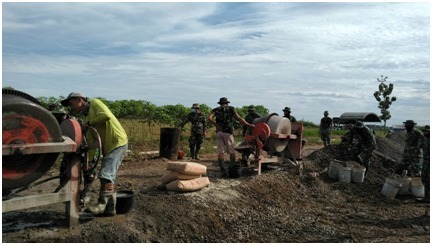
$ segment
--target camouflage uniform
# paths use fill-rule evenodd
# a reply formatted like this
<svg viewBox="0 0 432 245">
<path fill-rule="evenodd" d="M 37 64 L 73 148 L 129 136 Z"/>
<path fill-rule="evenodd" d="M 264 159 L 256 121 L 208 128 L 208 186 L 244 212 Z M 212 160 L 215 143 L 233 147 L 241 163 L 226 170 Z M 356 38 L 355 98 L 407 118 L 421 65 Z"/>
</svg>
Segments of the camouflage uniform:
<svg viewBox="0 0 432 245">
<path fill-rule="evenodd" d="M 296 118 L 289 113 L 291 113 L 291 109 L 288 107 L 286 107 L 283 109 L 284 115 L 283 117 L 287 118 L 291 121 L 289 122 L 297 122 Z M 302 148 L 303 148 L 307 141 L 307 140 L 303 138 L 302 141 Z"/>
<path fill-rule="evenodd" d="M 408 170 L 408 176 L 421 176 L 423 158 L 423 154 L 422 150 L 426 142 L 425 136 L 417 129 L 413 128 L 415 124 L 413 120 L 408 120 L 404 122 L 407 129 L 407 140 L 406 138 L 402 162 Z M 410 125 L 412 127 L 411 129 L 407 128 Z"/>
<path fill-rule="evenodd" d="M 423 134 L 425 135 L 426 139 L 423 149 L 423 162 L 422 173 L 421 178 L 422 176 L 422 182 L 425 187 L 425 196 L 424 200 L 428 202 L 430 201 L 430 132 L 429 125 L 426 125 L 424 129 L 423 130 Z"/>
<path fill-rule="evenodd" d="M 189 142 L 190 152 L 190 157 L 193 159 L 199 159 L 198 156 L 204 137 L 205 133 L 206 122 L 204 113 L 203 113 L 199 111 L 193 111 L 188 114 L 187 121 L 183 122 L 182 126 L 188 122 L 192 123 L 191 124 L 191 134 L 188 141 Z M 197 108 L 193 108 L 195 109 L 199 108 L 198 106 Z M 194 106 L 198 105 L 194 104 Z"/>
<path fill-rule="evenodd" d="M 350 131 L 349 138 L 348 140 L 351 145 L 356 137 L 358 142 L 357 145 L 357 149 L 356 153 L 357 159 L 361 164 L 365 166 L 367 174 L 370 163 L 370 159 L 374 150 L 377 148 L 377 145 L 375 137 L 371 131 L 360 122 L 357 122 L 354 127 Z"/>
<path fill-rule="evenodd" d="M 221 171 L 224 175 L 229 176 L 224 165 L 224 159 L 223 154 L 226 149 L 230 157 L 230 163 L 229 170 L 233 166 L 234 171 L 238 166 L 235 159 L 234 138 L 233 134 L 234 130 L 233 123 L 233 119 L 235 119 L 245 126 L 253 127 L 253 125 L 247 122 L 242 118 L 240 118 L 236 111 L 234 107 L 227 105 L 230 103 L 226 97 L 222 97 L 219 101 L 220 106 L 213 109 L 210 114 L 209 121 L 216 126 L 217 152 L 218 150 L 218 161 Z"/>
<path fill-rule="evenodd" d="M 328 118 L 328 113 L 326 110 L 324 113 L 325 116 L 321 119 L 319 130 L 321 139 L 324 143 L 324 146 L 330 145 L 330 141 L 331 141 L 330 137 L 333 120 L 329 117 Z"/>
<path fill-rule="evenodd" d="M 223 106 L 217 107 L 212 110 L 212 113 L 214 113 L 216 120 L 216 124 L 218 125 L 216 131 L 220 131 L 226 133 L 233 134 L 234 129 L 233 124 L 233 120 L 235 109 L 234 107 L 230 106 L 223 107 L 221 107 Z"/>
</svg>

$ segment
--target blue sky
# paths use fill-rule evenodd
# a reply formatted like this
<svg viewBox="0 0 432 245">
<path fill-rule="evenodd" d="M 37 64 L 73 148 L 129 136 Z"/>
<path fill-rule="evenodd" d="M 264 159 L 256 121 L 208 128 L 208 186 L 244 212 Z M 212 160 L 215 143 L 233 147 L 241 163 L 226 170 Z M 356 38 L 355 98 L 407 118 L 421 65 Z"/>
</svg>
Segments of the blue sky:
<svg viewBox="0 0 432 245">
<path fill-rule="evenodd" d="M 229 2 L 149 3 L 144 2 L 120 3 L 37 3 L 33 2 L 23 3 L 2 2 L 2 86 L 10 86 L 34 96 L 65 96 L 73 91 L 82 91 L 89 97 L 103 97 L 109 100 L 135 99 L 149 101 L 157 105 L 204 103 L 215 108 L 220 97 L 227 97 L 235 108 L 251 104 L 266 106 L 271 112 L 281 114 L 284 106 L 289 106 L 297 119 L 318 123 L 326 109 L 332 118 L 346 112 L 380 112 L 373 94 L 378 88 L 377 78 L 383 75 L 388 76 L 387 82 L 394 84 L 393 96 L 398 98 L 390 107 L 392 117 L 386 124 L 399 124 L 408 119 L 414 119 L 419 125 L 430 124 L 430 4 L 426 2 L 412 3 L 358 2 L 275 3 L 253 2 L 233 3 Z"/>
</svg>

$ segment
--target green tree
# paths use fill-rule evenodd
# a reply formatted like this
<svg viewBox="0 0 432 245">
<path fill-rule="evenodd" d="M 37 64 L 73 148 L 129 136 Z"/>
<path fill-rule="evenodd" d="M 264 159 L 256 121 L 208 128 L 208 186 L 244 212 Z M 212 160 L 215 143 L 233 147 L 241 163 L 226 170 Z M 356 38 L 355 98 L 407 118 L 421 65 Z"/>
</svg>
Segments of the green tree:
<svg viewBox="0 0 432 245">
<path fill-rule="evenodd" d="M 391 92 L 392 94 L 393 88 L 393 84 L 389 82 L 389 85 L 385 84 L 388 77 L 386 76 L 381 75 L 381 78 L 377 78 L 378 82 L 380 83 L 378 87 L 378 91 L 377 91 L 373 94 L 375 98 L 378 102 L 379 103 L 378 107 L 381 111 L 380 119 L 384 121 L 384 130 L 386 130 L 386 121 L 390 119 L 391 118 L 391 114 L 389 110 L 390 106 L 392 102 L 396 101 L 396 97 L 390 97 Z"/>
</svg>

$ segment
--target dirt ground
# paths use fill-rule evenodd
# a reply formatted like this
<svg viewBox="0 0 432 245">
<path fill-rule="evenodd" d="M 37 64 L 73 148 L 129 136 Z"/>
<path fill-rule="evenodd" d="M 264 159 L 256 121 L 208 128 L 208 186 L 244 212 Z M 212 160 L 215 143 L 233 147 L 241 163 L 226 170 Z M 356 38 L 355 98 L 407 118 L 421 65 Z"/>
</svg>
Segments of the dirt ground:
<svg viewBox="0 0 432 245">
<path fill-rule="evenodd" d="M 380 139 L 379 148 L 372 157 L 372 165 L 363 183 L 341 183 L 329 178 L 326 170 L 333 159 L 348 160 L 350 156 L 347 147 L 342 144 L 327 147 L 306 145 L 303 154 L 304 169 L 302 174 L 287 164 L 269 164 L 261 176 L 254 173 L 236 178 L 221 178 L 215 154 L 204 155 L 197 162 L 206 166 L 211 185 L 198 191 L 185 193 L 170 192 L 161 186 L 160 179 L 166 170 L 168 160 L 156 157 L 151 158 L 135 153 L 130 153 L 119 170 L 116 185 L 117 190 L 133 190 L 135 194 L 133 207 L 130 212 L 112 217 L 94 217 L 86 213 L 80 214 L 80 227 L 69 229 L 65 224 L 64 204 L 59 204 L 2 214 L 2 242 L 98 242 L 102 243 L 109 242 L 160 242 L 167 243 L 188 242 L 201 243 L 205 242 L 286 243 L 324 242 L 351 243 L 370 243 L 375 242 L 398 243 L 405 242 L 430 243 L 430 228 L 429 205 L 417 202 L 413 196 L 398 196 L 391 201 L 380 193 L 386 178 L 395 172 L 395 164 L 400 157 L 402 146 L 389 139 Z M 94 185 L 94 190 L 98 189 L 97 180 Z M 53 170 L 46 175 L 55 175 Z M 191 161 L 186 158 L 180 161 Z"/>
</svg>

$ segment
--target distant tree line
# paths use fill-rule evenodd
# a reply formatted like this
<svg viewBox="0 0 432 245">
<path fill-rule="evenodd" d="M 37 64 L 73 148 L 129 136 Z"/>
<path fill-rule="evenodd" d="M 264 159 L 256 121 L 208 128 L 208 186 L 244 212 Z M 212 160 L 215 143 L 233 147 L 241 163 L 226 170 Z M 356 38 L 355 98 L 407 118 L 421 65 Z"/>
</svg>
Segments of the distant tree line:
<svg viewBox="0 0 432 245">
<path fill-rule="evenodd" d="M 120 119 L 138 119 L 140 122 L 148 124 L 149 128 L 152 124 L 161 125 L 168 125 L 174 127 L 179 127 L 186 118 L 191 109 L 190 107 L 179 104 L 175 105 L 168 105 L 158 106 L 146 100 L 118 100 L 114 101 L 108 100 L 102 97 L 96 97 L 105 103 L 116 117 Z M 64 108 L 60 102 L 66 97 L 62 96 L 57 97 L 51 96 L 50 97 L 43 96 L 35 98 L 46 108 L 56 107 L 56 110 L 64 110 L 74 116 L 80 116 L 68 111 L 69 108 Z M 269 110 L 263 105 L 254 105 L 257 113 L 264 116 L 269 114 Z M 249 105 L 245 105 L 241 107 L 235 107 L 238 113 L 243 119 L 248 113 L 248 109 Z M 205 104 L 200 104 L 201 111 L 207 116 L 208 116 L 213 108 Z M 241 129 L 242 125 L 234 120 L 234 129 Z M 318 126 L 314 123 L 305 121 L 303 126 Z M 212 124 L 208 123 L 206 127 L 212 127 Z M 2 88 L 13 89 L 12 87 L 4 87 Z"/>
</svg>

